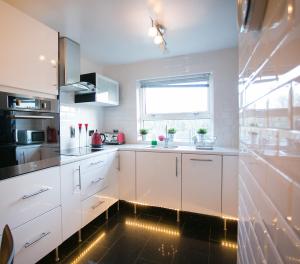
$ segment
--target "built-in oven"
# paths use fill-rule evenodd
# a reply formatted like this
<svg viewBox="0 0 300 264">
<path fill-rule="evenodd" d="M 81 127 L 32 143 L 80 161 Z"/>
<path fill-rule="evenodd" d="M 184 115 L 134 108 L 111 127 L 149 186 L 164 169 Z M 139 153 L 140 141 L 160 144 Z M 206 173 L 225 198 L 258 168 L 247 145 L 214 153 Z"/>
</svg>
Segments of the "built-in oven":
<svg viewBox="0 0 300 264">
<path fill-rule="evenodd" d="M 0 92 L 0 179 L 3 179 L 53 166 L 59 165 L 59 107 L 58 100 L 41 98 Z"/>
</svg>

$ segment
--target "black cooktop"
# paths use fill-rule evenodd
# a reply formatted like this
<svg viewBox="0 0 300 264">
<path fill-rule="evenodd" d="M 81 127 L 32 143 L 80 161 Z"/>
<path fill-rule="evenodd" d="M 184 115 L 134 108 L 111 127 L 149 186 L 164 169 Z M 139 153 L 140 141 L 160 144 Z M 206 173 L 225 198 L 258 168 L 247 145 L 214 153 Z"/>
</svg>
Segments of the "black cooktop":
<svg viewBox="0 0 300 264">
<path fill-rule="evenodd" d="M 66 149 L 61 151 L 60 154 L 64 156 L 82 156 L 90 154 L 95 152 L 102 151 L 103 149 L 102 147 L 100 148 L 82 147 L 80 148 L 76 148 Z"/>
</svg>

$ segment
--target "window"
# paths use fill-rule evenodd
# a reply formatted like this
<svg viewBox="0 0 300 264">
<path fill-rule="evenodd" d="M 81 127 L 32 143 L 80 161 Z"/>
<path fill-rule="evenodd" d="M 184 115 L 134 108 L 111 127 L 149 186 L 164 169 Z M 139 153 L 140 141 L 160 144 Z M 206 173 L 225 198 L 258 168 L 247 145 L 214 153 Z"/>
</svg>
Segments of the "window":
<svg viewBox="0 0 300 264">
<path fill-rule="evenodd" d="M 161 134 L 165 135 L 165 127 L 177 129 L 175 136 L 175 141 L 187 142 L 191 141 L 192 136 L 196 134 L 197 129 L 202 128 L 207 128 L 209 136 L 213 134 L 212 113 L 212 100 L 211 73 L 201 74 L 154 80 L 145 80 L 140 82 L 140 108 L 141 118 L 140 127 L 149 129 L 148 140 Z"/>
</svg>

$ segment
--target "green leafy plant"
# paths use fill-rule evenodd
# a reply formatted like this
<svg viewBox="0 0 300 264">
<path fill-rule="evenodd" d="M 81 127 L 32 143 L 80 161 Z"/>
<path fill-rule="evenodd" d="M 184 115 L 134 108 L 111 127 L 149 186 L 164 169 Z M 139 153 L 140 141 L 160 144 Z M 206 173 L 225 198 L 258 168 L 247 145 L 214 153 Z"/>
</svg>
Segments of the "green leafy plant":
<svg viewBox="0 0 300 264">
<path fill-rule="evenodd" d="M 147 135 L 148 133 L 148 129 L 143 128 L 141 129 L 140 130 L 140 134 L 143 135 Z"/>
<path fill-rule="evenodd" d="M 199 128 L 197 131 L 198 134 L 202 134 L 203 135 L 207 134 L 207 129 L 203 128 Z"/>
<path fill-rule="evenodd" d="M 176 133 L 176 129 L 175 128 L 171 128 L 169 129 L 168 130 L 168 134 L 175 134 Z"/>
</svg>

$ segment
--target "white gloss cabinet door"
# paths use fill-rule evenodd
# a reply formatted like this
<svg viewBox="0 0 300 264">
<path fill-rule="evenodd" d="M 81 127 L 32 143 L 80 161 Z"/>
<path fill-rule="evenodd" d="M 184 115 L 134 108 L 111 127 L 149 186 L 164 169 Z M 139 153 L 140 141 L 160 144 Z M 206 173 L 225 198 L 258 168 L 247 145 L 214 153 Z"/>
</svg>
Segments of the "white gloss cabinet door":
<svg viewBox="0 0 300 264">
<path fill-rule="evenodd" d="M 137 201 L 138 203 L 180 210 L 180 194 L 181 172 L 181 163 L 180 161 L 181 155 L 176 153 L 170 153 L 136 152 L 136 171 Z"/>
<path fill-rule="evenodd" d="M 62 193 L 61 191 L 62 214 L 62 235 L 63 241 L 70 237 L 73 234 L 81 228 L 81 190 L 80 167 L 80 162 L 76 162 L 70 164 L 62 165 L 60 169 L 61 177 L 61 187 Z"/>
<path fill-rule="evenodd" d="M 222 215 L 225 217 L 232 217 L 237 218 L 238 200 L 238 156 L 223 156 L 223 166 L 222 189 Z"/>
<path fill-rule="evenodd" d="M 60 176 L 59 167 L 50 168 L 41 170 L 16 177 L 0 181 L 0 231 L 4 228 L 5 224 L 9 224 L 12 229 L 13 229 L 34 218 L 60 205 Z"/>
<path fill-rule="evenodd" d="M 136 200 L 135 185 L 135 151 L 119 151 L 119 182 L 120 180 L 119 196 L 121 200 L 129 201 L 133 202 Z"/>
<path fill-rule="evenodd" d="M 0 86 L 12 87 L 20 89 L 24 89 L 47 94 L 58 95 L 57 76 L 58 46 L 58 33 L 45 25 L 30 17 L 8 4 L 0 0 L 0 33 L 1 37 L 0 48 Z"/>
<path fill-rule="evenodd" d="M 204 214 L 211 215 L 221 216 L 221 177 L 222 157 L 215 155 L 206 155 L 184 154 L 182 156 L 182 210 L 187 211 Z"/>
<path fill-rule="evenodd" d="M 15 255 L 14 264 L 30 264 L 35 263 L 61 244 L 62 243 L 61 232 L 61 206 L 54 209 L 13 230 L 12 231 L 15 247 Z"/>
</svg>

